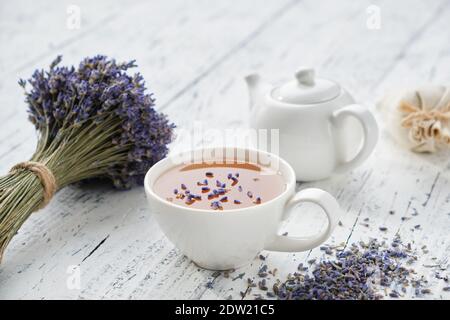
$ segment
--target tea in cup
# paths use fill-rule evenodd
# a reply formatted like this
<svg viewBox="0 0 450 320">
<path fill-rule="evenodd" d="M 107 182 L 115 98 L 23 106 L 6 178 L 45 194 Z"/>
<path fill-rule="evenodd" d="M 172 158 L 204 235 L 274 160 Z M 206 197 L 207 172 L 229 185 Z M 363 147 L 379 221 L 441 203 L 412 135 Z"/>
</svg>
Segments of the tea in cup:
<svg viewBox="0 0 450 320">
<path fill-rule="evenodd" d="M 323 243 L 330 235 L 339 220 L 340 208 L 335 198 L 323 190 L 312 188 L 295 192 L 296 178 L 292 166 L 274 154 L 256 150 L 233 148 L 208 148 L 175 155 L 162 160 L 153 166 L 148 172 L 145 179 L 145 189 L 151 210 L 167 238 L 187 256 L 201 267 L 214 270 L 226 270 L 239 267 L 248 263 L 262 250 L 293 252 L 309 250 Z M 282 222 L 286 220 L 296 206 L 302 202 L 311 202 L 321 207 L 328 218 L 328 228 L 313 236 L 297 237 L 280 235 L 278 231 Z"/>
</svg>

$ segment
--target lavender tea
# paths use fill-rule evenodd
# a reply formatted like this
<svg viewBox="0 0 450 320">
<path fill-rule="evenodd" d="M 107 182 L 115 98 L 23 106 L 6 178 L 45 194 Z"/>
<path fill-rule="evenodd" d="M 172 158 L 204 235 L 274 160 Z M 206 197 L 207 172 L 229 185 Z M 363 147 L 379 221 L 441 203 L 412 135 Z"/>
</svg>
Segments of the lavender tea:
<svg viewBox="0 0 450 320">
<path fill-rule="evenodd" d="M 219 211 L 236 209 L 259 205 L 277 197 L 285 190 L 286 184 L 281 174 L 270 168 L 250 163 L 213 164 L 199 163 L 185 165 L 179 165 L 167 171 L 158 178 L 153 188 L 158 196 L 177 205 L 201 209 L 215 210 Z"/>
</svg>

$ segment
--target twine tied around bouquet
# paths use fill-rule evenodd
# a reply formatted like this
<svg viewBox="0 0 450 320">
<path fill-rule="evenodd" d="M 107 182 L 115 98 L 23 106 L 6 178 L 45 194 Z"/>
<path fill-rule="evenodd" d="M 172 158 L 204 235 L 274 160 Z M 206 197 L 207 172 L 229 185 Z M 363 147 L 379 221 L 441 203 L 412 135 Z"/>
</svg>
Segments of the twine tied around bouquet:
<svg viewBox="0 0 450 320">
<path fill-rule="evenodd" d="M 38 209 L 42 209 L 49 203 L 51 199 L 57 191 L 57 186 L 55 177 L 48 167 L 42 163 L 31 161 L 26 161 L 17 164 L 11 168 L 10 172 L 13 173 L 21 169 L 30 171 L 36 175 L 39 179 L 42 185 L 43 189 L 43 200 Z"/>
</svg>

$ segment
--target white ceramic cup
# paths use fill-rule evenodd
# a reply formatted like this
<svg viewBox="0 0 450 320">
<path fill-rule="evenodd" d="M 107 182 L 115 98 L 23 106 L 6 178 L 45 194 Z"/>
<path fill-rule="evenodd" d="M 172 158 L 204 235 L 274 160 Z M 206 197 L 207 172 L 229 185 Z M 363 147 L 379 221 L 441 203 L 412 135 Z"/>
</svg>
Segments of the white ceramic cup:
<svg viewBox="0 0 450 320">
<path fill-rule="evenodd" d="M 340 208 L 335 198 L 328 193 L 320 189 L 312 188 L 295 192 L 296 180 L 294 171 L 290 165 L 276 155 L 262 151 L 234 148 L 225 148 L 220 152 L 215 149 L 206 149 L 171 156 L 160 161 L 149 170 L 145 178 L 145 190 L 151 210 L 164 233 L 171 242 L 200 267 L 213 270 L 226 270 L 240 267 L 253 260 L 258 253 L 263 250 L 290 252 L 305 251 L 316 247 L 328 239 L 338 222 L 340 215 Z M 173 167 L 182 163 L 189 163 L 216 160 L 226 158 L 230 159 L 229 154 L 234 159 L 244 162 L 256 158 L 259 165 L 274 164 L 285 179 L 286 187 L 284 191 L 274 199 L 255 206 L 218 212 L 217 211 L 191 208 L 177 205 L 162 198 L 153 191 L 153 187 L 158 177 Z M 279 235 L 279 229 L 282 222 L 287 219 L 297 205 L 303 202 L 311 202 L 321 207 L 328 218 L 328 227 L 316 235 L 304 237 Z"/>
</svg>

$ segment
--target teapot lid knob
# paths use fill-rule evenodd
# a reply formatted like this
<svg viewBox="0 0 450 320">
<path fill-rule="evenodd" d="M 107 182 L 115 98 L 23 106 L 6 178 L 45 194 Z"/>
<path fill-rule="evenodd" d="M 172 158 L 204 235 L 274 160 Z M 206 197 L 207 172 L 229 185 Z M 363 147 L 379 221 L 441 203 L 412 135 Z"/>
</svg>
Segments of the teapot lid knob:
<svg viewBox="0 0 450 320">
<path fill-rule="evenodd" d="M 333 81 L 315 76 L 315 71 L 313 68 L 301 67 L 295 74 L 295 79 L 273 89 L 271 94 L 273 98 L 287 103 L 296 104 L 315 104 L 331 100 L 339 96 L 341 90 L 340 85 Z"/>
<path fill-rule="evenodd" d="M 313 68 L 309 68 L 301 67 L 303 68 L 299 68 L 299 69 L 295 74 L 296 77 L 298 82 L 303 85 L 310 86 L 314 86 L 315 82 L 315 72 Z"/>
</svg>

